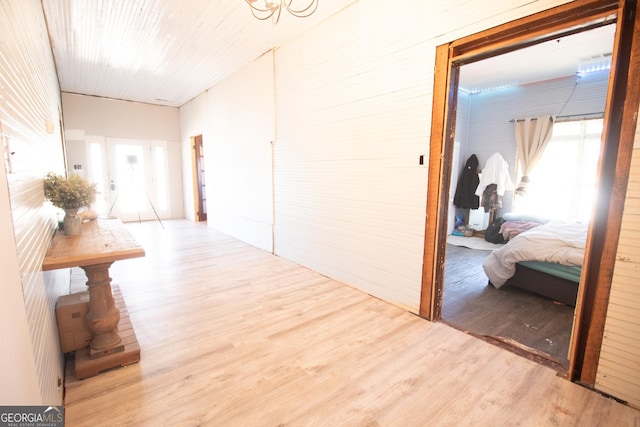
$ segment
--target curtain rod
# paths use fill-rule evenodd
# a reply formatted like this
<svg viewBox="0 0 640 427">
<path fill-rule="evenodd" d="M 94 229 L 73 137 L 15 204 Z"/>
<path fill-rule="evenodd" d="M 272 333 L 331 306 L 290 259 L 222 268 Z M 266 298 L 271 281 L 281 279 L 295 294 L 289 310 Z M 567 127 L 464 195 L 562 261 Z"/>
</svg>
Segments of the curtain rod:
<svg viewBox="0 0 640 427">
<path fill-rule="evenodd" d="M 603 117 L 604 116 L 604 112 L 597 112 L 595 113 L 577 114 L 560 116 L 556 116 L 556 121 L 566 121 L 574 117 L 595 118 Z M 508 122 L 513 123 L 523 121 L 525 120 L 523 119 L 512 119 Z"/>
</svg>

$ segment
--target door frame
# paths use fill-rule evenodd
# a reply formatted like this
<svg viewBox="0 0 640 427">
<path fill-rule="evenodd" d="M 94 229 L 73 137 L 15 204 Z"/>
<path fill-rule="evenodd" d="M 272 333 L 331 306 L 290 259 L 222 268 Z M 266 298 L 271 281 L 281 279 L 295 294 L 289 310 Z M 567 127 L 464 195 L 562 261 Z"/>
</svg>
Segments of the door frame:
<svg viewBox="0 0 640 427">
<path fill-rule="evenodd" d="M 590 386 L 594 385 L 602 340 L 625 197 L 636 126 L 636 116 L 640 102 L 640 79 L 640 24 L 636 13 L 638 0 L 579 0 L 526 17 L 438 46 L 436 50 L 426 215 L 421 297 L 419 315 L 433 321 L 441 320 L 446 243 L 446 225 L 457 102 L 457 92 L 460 66 L 560 37 L 615 22 L 617 24 L 605 111 L 601 153 L 599 167 L 598 200 L 588 232 L 583 269 L 577 300 L 572 343 L 570 347 L 568 377 Z"/>
<path fill-rule="evenodd" d="M 192 152 L 192 178 L 194 197 L 194 213 L 195 221 L 198 222 L 207 221 L 206 204 L 205 206 L 206 196 L 202 179 L 202 175 L 204 171 L 202 163 L 202 159 L 204 156 L 203 138 L 201 134 L 199 135 L 190 137 Z"/>
<path fill-rule="evenodd" d="M 116 211 L 119 218 L 124 222 L 147 220 L 158 220 L 171 218 L 171 197 L 170 188 L 165 186 L 166 207 L 158 206 L 158 199 L 160 195 L 158 190 L 159 186 L 157 179 L 158 171 L 156 154 L 153 150 L 160 146 L 164 150 L 163 173 L 165 177 L 169 177 L 168 153 L 167 140 L 151 140 L 128 138 L 105 137 L 104 152 L 104 157 L 106 161 L 106 182 L 108 182 L 109 194 L 108 200 L 109 214 L 117 205 L 120 191 L 123 183 L 118 181 L 115 190 L 112 185 L 118 177 L 116 162 L 117 162 L 116 154 L 117 146 L 122 145 L 138 146 L 142 147 L 142 154 L 145 166 L 143 179 L 144 193 L 139 196 L 145 201 L 146 210 L 137 211 L 137 217 L 131 212 L 122 212 L 119 207 Z"/>
</svg>

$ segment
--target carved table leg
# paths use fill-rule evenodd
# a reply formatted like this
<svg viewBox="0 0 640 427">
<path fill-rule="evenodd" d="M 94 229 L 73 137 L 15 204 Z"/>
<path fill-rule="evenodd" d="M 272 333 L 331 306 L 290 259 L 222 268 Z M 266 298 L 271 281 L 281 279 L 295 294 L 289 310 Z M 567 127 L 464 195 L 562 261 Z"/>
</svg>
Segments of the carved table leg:
<svg viewBox="0 0 640 427">
<path fill-rule="evenodd" d="M 95 334 L 90 344 L 90 350 L 93 354 L 92 357 L 97 357 L 119 351 L 124 349 L 121 338 L 117 332 L 117 328 L 120 317 L 120 313 L 114 302 L 110 283 L 112 279 L 109 276 L 109 268 L 113 262 L 84 266 L 80 267 L 85 271 L 88 279 L 87 284 L 89 292 L 89 309 L 85 318 L 86 324 L 89 330 Z"/>
</svg>

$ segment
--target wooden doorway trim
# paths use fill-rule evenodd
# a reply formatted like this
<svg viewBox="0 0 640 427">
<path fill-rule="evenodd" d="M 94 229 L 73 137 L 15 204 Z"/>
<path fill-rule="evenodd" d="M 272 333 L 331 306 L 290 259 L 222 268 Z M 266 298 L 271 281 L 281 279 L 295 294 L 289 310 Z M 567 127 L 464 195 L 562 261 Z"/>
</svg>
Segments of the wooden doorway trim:
<svg viewBox="0 0 640 427">
<path fill-rule="evenodd" d="M 194 204 L 194 214 L 196 222 L 207 221 L 206 201 L 205 184 L 203 181 L 204 165 L 203 139 L 202 135 L 191 137 L 192 155 L 192 165 Z"/>
<path fill-rule="evenodd" d="M 603 141 L 599 171 L 598 197 L 593 222 L 587 242 L 581 289 L 578 297 L 581 302 L 576 312 L 572 353 L 570 371 L 575 379 L 591 387 L 595 384 L 614 269 L 625 201 L 640 102 L 640 17 L 637 13 L 637 0 L 620 2 L 609 84 L 604 118 Z"/>
<path fill-rule="evenodd" d="M 637 0 L 586 0 L 571 2 L 437 47 L 433 99 L 422 286 L 419 315 L 433 321 L 441 320 L 446 240 L 445 220 L 447 216 L 450 176 L 455 125 L 456 99 L 459 70 L 460 66 L 559 37 L 615 22 L 618 16 L 626 17 L 618 22 L 608 96 L 600 173 L 598 209 L 590 227 L 580 292 L 578 296 L 575 336 L 570 362 L 570 377 L 590 384 L 594 384 L 598 358 L 585 355 L 599 355 L 624 201 L 635 128 L 635 118 L 640 98 L 637 87 L 632 85 L 638 73 L 637 57 L 638 50 L 636 14 Z"/>
</svg>

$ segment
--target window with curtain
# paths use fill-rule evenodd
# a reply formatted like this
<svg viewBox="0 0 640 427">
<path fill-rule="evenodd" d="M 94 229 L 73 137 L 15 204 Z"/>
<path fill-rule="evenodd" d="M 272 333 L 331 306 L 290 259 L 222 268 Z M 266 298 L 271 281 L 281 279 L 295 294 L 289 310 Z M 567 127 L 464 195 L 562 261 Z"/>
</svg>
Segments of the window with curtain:
<svg viewBox="0 0 640 427">
<path fill-rule="evenodd" d="M 561 219 L 587 222 L 590 218 L 596 194 L 596 178 L 603 123 L 603 118 L 576 121 L 556 122 L 553 128 L 553 134 L 537 165 L 529 173 L 531 183 L 526 195 L 517 199 L 516 210 L 523 213 L 541 215 L 551 219 Z"/>
</svg>

